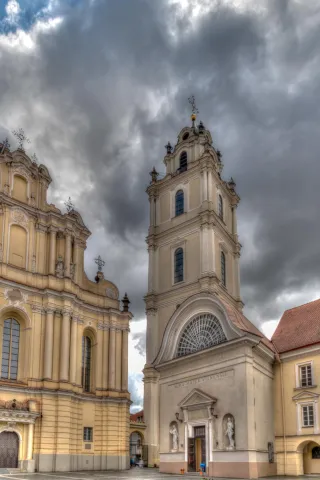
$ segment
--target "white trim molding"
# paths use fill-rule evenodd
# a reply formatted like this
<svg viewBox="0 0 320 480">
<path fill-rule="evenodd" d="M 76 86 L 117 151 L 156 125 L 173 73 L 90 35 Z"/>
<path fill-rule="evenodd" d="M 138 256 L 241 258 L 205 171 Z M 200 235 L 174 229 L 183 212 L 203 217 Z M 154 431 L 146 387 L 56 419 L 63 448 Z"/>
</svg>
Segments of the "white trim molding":
<svg viewBox="0 0 320 480">
<path fill-rule="evenodd" d="M 314 378 L 314 369 L 313 360 L 309 360 L 309 361 L 298 363 L 295 366 L 295 374 L 296 384 L 296 388 L 306 388 L 311 387 L 315 385 Z M 307 385 L 303 387 L 300 383 L 300 368 L 307 365 L 311 365 L 311 373 L 312 383 L 311 385 Z"/>
</svg>

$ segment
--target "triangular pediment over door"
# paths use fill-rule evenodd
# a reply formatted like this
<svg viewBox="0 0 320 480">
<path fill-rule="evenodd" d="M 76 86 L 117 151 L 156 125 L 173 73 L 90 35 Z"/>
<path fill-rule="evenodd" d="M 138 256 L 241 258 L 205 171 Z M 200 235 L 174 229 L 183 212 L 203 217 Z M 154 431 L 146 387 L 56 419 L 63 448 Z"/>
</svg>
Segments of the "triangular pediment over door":
<svg viewBox="0 0 320 480">
<path fill-rule="evenodd" d="M 194 389 L 179 403 L 179 407 L 183 409 L 192 409 L 196 407 L 213 406 L 214 403 L 216 403 L 217 399 L 205 393 L 198 389 Z"/>
</svg>

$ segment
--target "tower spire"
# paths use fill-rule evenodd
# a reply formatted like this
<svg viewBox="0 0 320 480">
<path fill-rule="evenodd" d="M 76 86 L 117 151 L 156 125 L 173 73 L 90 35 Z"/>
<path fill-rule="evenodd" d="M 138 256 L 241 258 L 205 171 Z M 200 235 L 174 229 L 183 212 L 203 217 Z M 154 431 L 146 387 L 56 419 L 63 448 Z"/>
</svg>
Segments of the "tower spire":
<svg viewBox="0 0 320 480">
<path fill-rule="evenodd" d="M 192 111 L 191 116 L 192 123 L 192 127 L 195 127 L 195 121 L 197 117 L 197 113 L 199 113 L 199 111 L 196 105 L 195 99 L 194 95 L 191 95 L 188 99 L 189 102 L 191 106 Z"/>
</svg>

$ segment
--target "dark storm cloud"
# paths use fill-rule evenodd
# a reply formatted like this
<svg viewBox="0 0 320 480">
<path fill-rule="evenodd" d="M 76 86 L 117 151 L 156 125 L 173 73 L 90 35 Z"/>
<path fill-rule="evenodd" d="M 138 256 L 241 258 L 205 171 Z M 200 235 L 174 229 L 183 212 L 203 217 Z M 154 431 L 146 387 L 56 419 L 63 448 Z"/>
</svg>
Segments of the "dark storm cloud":
<svg viewBox="0 0 320 480">
<path fill-rule="evenodd" d="M 54 10 L 64 21 L 56 28 L 36 35 L 37 50 L 23 51 L 0 44 L 0 62 L 7 67 L 0 70 L 0 97 L 1 127 L 10 130 L 20 125 L 26 128 L 40 159 L 49 166 L 54 180 L 53 200 L 57 202 L 71 193 L 81 214 L 93 233 L 87 252 L 87 268 L 90 275 L 95 275 L 94 257 L 99 252 L 106 260 L 105 274 L 121 287 L 121 295 L 127 290 L 136 319 L 144 316 L 143 296 L 146 291 L 146 250 L 144 242 L 148 224 L 148 203 L 145 189 L 149 180 L 148 173 L 154 164 L 163 173 L 164 146 L 169 138 L 173 144 L 179 131 L 189 121 L 188 96 L 195 93 L 203 122 L 211 130 L 215 146 L 223 151 L 226 177 L 234 176 L 242 201 L 238 212 L 240 240 L 243 245 L 241 268 L 243 298 L 250 312 L 260 312 L 250 318 L 257 322 L 280 318 L 283 309 L 295 304 L 295 294 L 306 288 L 314 295 L 318 281 L 320 224 L 318 220 L 319 128 L 319 9 L 317 2 L 273 1 L 252 3 L 251 8 L 239 10 L 229 2 L 210 2 L 215 8 L 193 22 L 177 5 L 145 0 L 91 1 L 80 1 L 72 8 L 62 2 Z M 287 303 L 276 299 L 289 291 L 291 296 Z"/>
</svg>

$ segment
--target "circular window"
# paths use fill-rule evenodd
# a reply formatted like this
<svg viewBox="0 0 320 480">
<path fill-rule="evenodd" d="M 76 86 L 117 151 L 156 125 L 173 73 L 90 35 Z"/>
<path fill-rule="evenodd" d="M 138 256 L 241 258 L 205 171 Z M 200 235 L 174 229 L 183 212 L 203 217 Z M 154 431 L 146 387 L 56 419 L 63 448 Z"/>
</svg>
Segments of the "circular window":
<svg viewBox="0 0 320 480">
<path fill-rule="evenodd" d="M 189 133 L 187 132 L 183 135 L 182 140 L 187 140 L 189 136 Z"/>
</svg>

